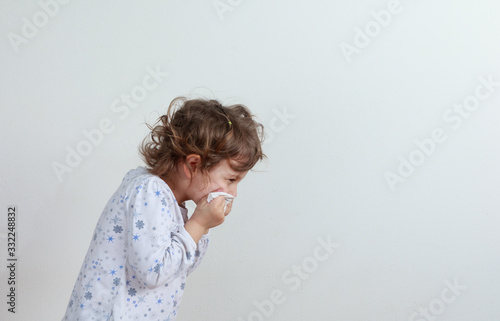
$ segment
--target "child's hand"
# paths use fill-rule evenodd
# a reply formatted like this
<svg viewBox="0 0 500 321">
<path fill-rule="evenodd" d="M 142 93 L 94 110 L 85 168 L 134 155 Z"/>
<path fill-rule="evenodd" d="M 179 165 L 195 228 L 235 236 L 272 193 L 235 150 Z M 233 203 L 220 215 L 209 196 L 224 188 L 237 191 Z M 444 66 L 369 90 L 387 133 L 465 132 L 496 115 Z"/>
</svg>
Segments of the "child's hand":
<svg viewBox="0 0 500 321">
<path fill-rule="evenodd" d="M 224 222 L 225 215 L 224 211 L 225 199 L 223 196 L 219 196 L 214 199 L 209 203 L 207 201 L 208 193 L 199 201 L 195 210 L 190 219 L 193 219 L 202 226 L 207 229 L 220 225 Z"/>
<path fill-rule="evenodd" d="M 198 242 L 202 235 L 207 234 L 209 229 L 223 223 L 226 217 L 230 212 L 232 208 L 232 202 L 226 205 L 225 197 L 221 195 L 215 198 L 209 203 L 207 201 L 208 193 L 199 201 L 195 210 L 190 219 L 186 223 L 184 227 L 193 238 L 196 243 Z M 224 211 L 224 206 L 227 209 Z"/>
</svg>

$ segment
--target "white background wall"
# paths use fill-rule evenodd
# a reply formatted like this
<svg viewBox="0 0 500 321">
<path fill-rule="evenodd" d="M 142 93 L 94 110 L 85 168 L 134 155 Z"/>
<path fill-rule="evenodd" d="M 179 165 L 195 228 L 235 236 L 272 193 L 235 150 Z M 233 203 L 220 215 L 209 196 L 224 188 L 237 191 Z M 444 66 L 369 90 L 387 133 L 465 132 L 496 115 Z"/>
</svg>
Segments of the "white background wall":
<svg viewBox="0 0 500 321">
<path fill-rule="evenodd" d="M 221 0 L 228 11 L 218 11 L 211 1 L 74 1 L 49 7 L 50 17 L 37 1 L 1 1 L 0 146 L 1 320 L 58 320 L 62 317 L 100 212 L 128 170 L 142 164 L 136 148 L 148 132 L 144 122 L 154 122 L 176 95 L 216 97 L 226 104 L 245 103 L 266 127 L 268 138 L 264 148 L 270 160 L 260 165 L 242 182 L 233 211 L 224 224 L 212 230 L 211 250 L 200 268 L 190 277 L 178 320 L 385 320 L 407 320 L 500 321 L 500 247 L 500 146 L 499 142 L 500 96 L 500 3 L 496 0 L 393 1 L 258 1 Z M 7 313 L 7 205 L 18 205 L 17 227 L 16 314 Z M 113 103 L 124 95 L 137 94 L 149 67 L 169 74 L 133 108 L 112 109 Z M 105 121 L 110 130 L 92 146 L 82 131 L 92 131 Z M 329 254 L 314 255 L 319 239 L 329 238 L 339 246 Z M 427 142 L 435 130 L 441 140 L 425 155 L 414 140 Z M 68 150 L 80 148 L 87 156 L 67 162 Z M 53 167 L 55 163 L 71 167 L 59 180 Z M 389 172 L 401 178 L 391 187 L 385 176 Z M 465 103 L 472 111 L 453 109 L 455 104 Z M 379 13 L 389 7 L 393 12 L 390 17 Z M 412 173 L 405 161 L 416 163 Z M 480 80 L 493 82 L 487 90 Z M 295 274 L 300 265 L 303 281 Z M 280 302 L 269 304 L 277 294 Z"/>
</svg>

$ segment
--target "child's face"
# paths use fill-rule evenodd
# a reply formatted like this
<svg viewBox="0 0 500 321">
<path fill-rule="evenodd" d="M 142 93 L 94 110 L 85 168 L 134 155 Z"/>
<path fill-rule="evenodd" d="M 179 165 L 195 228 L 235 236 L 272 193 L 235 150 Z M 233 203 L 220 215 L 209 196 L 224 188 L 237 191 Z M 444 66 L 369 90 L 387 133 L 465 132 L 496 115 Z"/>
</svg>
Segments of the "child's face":
<svg viewBox="0 0 500 321">
<path fill-rule="evenodd" d="M 203 176 L 199 174 L 194 176 L 193 181 L 193 200 L 196 204 L 209 193 L 217 191 L 228 193 L 236 197 L 237 195 L 237 185 L 246 175 L 249 171 L 243 172 L 237 172 L 231 169 L 228 160 L 223 160 L 209 171 L 207 175 L 209 179 L 205 180 Z"/>
</svg>

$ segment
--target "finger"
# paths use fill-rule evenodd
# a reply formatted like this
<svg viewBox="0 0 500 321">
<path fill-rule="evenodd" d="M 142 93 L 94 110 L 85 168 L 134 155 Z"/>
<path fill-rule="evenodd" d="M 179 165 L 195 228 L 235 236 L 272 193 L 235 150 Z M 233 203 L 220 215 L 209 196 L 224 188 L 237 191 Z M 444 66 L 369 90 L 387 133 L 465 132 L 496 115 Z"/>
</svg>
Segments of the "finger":
<svg viewBox="0 0 500 321">
<path fill-rule="evenodd" d="M 205 195 L 198 201 L 197 205 L 209 204 L 214 202 L 218 197 L 217 197 L 213 199 L 209 202 L 208 201 L 208 197 L 210 193 L 213 193 L 211 192 Z M 215 191 L 217 191 L 221 190 L 219 189 L 217 190 Z"/>
<path fill-rule="evenodd" d="M 218 196 L 211 201 L 211 202 L 215 202 L 217 204 L 225 203 L 225 200 L 224 196 L 220 195 Z"/>
<path fill-rule="evenodd" d="M 208 205 L 208 206 L 217 210 L 220 214 L 224 214 L 225 200 L 225 198 L 219 196 L 212 200 Z"/>
<path fill-rule="evenodd" d="M 208 195 L 209 194 L 205 195 L 202 197 L 196 202 L 197 206 L 204 205 L 210 203 L 207 201 Z"/>
<path fill-rule="evenodd" d="M 226 216 L 231 212 L 232 208 L 232 203 L 233 203 L 232 201 L 228 203 L 226 207 L 225 216 Z"/>
</svg>

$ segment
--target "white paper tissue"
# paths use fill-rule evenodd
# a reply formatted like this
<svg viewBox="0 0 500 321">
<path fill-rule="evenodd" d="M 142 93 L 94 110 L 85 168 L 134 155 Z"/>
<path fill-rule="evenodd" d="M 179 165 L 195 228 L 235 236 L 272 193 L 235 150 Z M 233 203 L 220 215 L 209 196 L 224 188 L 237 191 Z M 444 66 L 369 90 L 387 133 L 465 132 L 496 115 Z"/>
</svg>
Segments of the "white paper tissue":
<svg viewBox="0 0 500 321">
<path fill-rule="evenodd" d="M 209 203 L 215 198 L 222 195 L 223 196 L 225 197 L 225 202 L 224 211 L 225 213 L 226 207 L 226 206 L 236 197 L 229 194 L 222 192 L 213 192 L 208 194 L 207 201 Z"/>
</svg>

